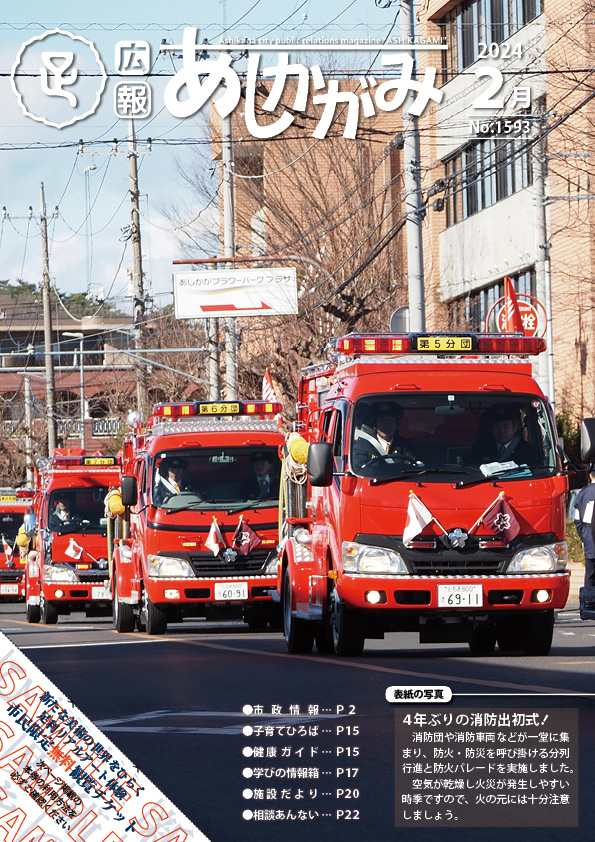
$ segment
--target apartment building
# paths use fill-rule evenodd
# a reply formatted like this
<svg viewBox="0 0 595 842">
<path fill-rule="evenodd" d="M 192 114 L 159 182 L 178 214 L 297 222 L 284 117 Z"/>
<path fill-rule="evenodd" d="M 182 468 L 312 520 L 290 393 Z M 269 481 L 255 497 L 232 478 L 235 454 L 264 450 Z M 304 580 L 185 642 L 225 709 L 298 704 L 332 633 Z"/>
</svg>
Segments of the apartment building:
<svg viewBox="0 0 595 842">
<path fill-rule="evenodd" d="M 439 65 L 442 73 L 443 102 L 425 111 L 420 124 L 424 190 L 433 187 L 442 202 L 430 202 L 424 225 L 424 253 L 428 328 L 449 324 L 452 329 L 481 328 L 495 301 L 502 295 L 504 275 L 512 277 L 518 292 L 536 297 L 549 314 L 549 353 L 540 358 L 538 376 L 543 389 L 556 400 L 556 410 L 576 418 L 595 414 L 593 343 L 595 270 L 593 250 L 594 199 L 593 156 L 594 113 L 591 99 L 595 46 L 592 35 L 595 18 L 592 7 L 559 0 L 424 0 L 417 11 L 419 35 L 443 35 L 448 49 L 440 55 L 420 52 L 420 68 Z M 491 99 L 502 100 L 498 108 L 478 109 L 494 80 L 486 68 L 500 70 L 504 83 Z M 522 128 L 506 135 L 506 118 Z"/>
</svg>

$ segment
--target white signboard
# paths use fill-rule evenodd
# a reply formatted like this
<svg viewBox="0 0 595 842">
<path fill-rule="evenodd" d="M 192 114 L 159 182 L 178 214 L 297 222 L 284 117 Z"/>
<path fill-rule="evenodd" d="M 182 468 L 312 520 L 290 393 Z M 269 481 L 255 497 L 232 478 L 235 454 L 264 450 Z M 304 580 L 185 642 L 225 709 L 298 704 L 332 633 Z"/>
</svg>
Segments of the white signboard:
<svg viewBox="0 0 595 842">
<path fill-rule="evenodd" d="M 227 269 L 174 273 L 175 318 L 217 318 L 293 314 L 298 313 L 296 268 L 267 268 L 254 269 Z"/>
<path fill-rule="evenodd" d="M 148 842 L 208 842 L 207 837 L 196 828 L 29 660 L 0 632 L 0 839 L 33 842 L 116 842 L 133 837 Z"/>
</svg>

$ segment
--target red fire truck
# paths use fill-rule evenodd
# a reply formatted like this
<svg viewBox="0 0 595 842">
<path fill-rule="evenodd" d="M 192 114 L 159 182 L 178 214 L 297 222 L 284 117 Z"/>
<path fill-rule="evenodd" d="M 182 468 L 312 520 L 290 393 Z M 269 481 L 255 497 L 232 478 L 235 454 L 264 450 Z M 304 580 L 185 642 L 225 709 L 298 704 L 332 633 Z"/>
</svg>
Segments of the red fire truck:
<svg viewBox="0 0 595 842">
<path fill-rule="evenodd" d="M 26 551 L 22 553 L 16 543 L 17 533 L 23 524 L 25 512 L 32 506 L 33 490 L 23 489 L 1 488 L 0 493 L 0 533 L 2 544 L 0 551 L 0 602 L 22 602 L 25 594 L 24 579 L 26 560 Z"/>
<path fill-rule="evenodd" d="M 116 516 L 113 530 L 112 576 L 115 628 L 121 633 L 144 628 L 148 634 L 164 634 L 168 622 L 180 622 L 185 617 L 242 617 L 254 630 L 266 628 L 279 612 L 270 595 L 276 584 L 276 553 L 278 538 L 279 447 L 285 442 L 274 418 L 282 407 L 276 403 L 240 401 L 223 403 L 209 402 L 157 404 L 148 423 L 148 430 L 143 432 L 139 423 L 124 442 L 121 497 L 122 509 Z M 118 513 L 119 500 L 109 508 Z"/>
<path fill-rule="evenodd" d="M 515 335 L 426 335 L 352 334 L 330 343 L 327 362 L 304 370 L 298 389 L 298 437 L 288 440 L 284 462 L 285 515 L 279 555 L 278 591 L 283 607 L 285 639 L 290 652 L 309 652 L 315 639 L 318 650 L 360 655 L 366 638 L 381 638 L 389 631 L 419 631 L 420 642 L 466 642 L 476 652 L 522 650 L 528 654 L 547 654 L 551 646 L 555 610 L 564 607 L 569 589 L 565 535 L 565 503 L 567 483 L 552 410 L 532 374 L 529 356 L 545 350 L 544 339 Z"/>
<path fill-rule="evenodd" d="M 31 623 L 55 624 L 60 614 L 68 614 L 72 611 L 84 611 L 87 617 L 111 615 L 111 595 L 104 585 L 108 577 L 108 562 L 106 556 L 107 519 L 105 515 L 105 499 L 110 489 L 120 485 L 119 458 L 98 453 L 91 455 L 80 449 L 56 449 L 52 458 L 41 457 L 37 464 L 34 502 L 35 522 L 35 549 L 30 552 L 26 570 L 26 602 L 27 620 Z"/>
</svg>

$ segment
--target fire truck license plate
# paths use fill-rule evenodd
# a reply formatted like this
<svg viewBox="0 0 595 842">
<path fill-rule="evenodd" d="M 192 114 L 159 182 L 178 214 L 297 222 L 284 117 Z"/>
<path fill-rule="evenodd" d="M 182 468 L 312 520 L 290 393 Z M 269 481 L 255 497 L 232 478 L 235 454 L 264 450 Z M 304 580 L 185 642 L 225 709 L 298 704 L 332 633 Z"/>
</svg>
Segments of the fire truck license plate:
<svg viewBox="0 0 595 842">
<path fill-rule="evenodd" d="M 19 591 L 19 587 L 18 584 L 5 583 L 5 584 L 0 585 L 0 594 L 7 595 L 18 595 Z"/>
<path fill-rule="evenodd" d="M 483 590 L 482 585 L 475 585 L 453 584 L 451 585 L 438 585 L 438 607 L 444 607 L 448 608 L 457 607 L 481 607 L 483 604 Z"/>
<path fill-rule="evenodd" d="M 214 589 L 215 599 L 218 600 L 248 600 L 248 586 L 247 582 L 237 582 L 235 583 L 215 583 Z"/>
<path fill-rule="evenodd" d="M 111 594 L 102 586 L 93 586 L 91 590 L 92 590 L 92 599 L 103 600 L 111 600 Z"/>
</svg>

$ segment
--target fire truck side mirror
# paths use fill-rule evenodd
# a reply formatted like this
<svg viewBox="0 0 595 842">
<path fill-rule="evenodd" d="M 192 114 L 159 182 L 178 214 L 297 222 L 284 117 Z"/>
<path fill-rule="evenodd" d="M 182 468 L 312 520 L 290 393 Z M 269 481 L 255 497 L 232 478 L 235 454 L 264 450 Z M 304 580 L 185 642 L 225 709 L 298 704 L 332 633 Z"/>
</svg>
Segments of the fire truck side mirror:
<svg viewBox="0 0 595 842">
<path fill-rule="evenodd" d="M 137 504 L 138 495 L 137 480 L 135 476 L 123 476 L 121 482 L 121 494 L 122 504 L 125 506 L 131 506 Z"/>
<path fill-rule="evenodd" d="M 581 460 L 586 463 L 590 463 L 595 461 L 595 418 L 592 417 L 583 419 L 580 436 L 580 446 Z"/>
<path fill-rule="evenodd" d="M 36 514 L 32 511 L 27 511 L 24 516 L 24 527 L 25 533 L 28 537 L 32 537 L 35 533 L 37 528 L 37 518 Z"/>
<path fill-rule="evenodd" d="M 331 485 L 333 476 L 333 458 L 332 445 L 327 442 L 315 442 L 310 445 L 308 450 L 307 465 L 308 478 L 311 486 L 320 487 L 326 487 Z"/>
</svg>

